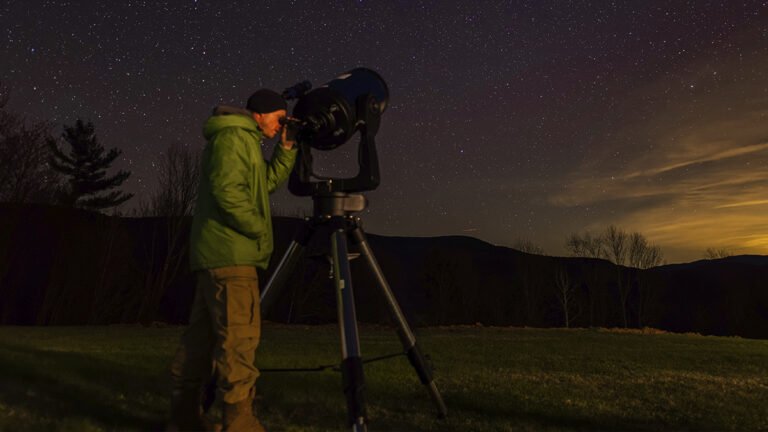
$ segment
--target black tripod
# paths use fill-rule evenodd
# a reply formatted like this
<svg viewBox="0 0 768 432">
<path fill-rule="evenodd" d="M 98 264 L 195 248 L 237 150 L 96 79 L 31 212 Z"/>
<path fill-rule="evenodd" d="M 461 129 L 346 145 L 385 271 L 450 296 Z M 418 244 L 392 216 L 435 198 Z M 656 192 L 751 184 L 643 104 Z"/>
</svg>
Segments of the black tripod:
<svg viewBox="0 0 768 432">
<path fill-rule="evenodd" d="M 331 257 L 336 291 L 342 355 L 341 369 L 348 410 L 348 422 L 354 432 L 366 431 L 366 416 L 364 392 L 364 377 L 349 260 L 350 256 L 347 245 L 348 239 L 358 248 L 376 279 L 397 322 L 397 331 L 406 355 L 437 407 L 439 417 L 444 418 L 447 414 L 447 409 L 433 379 L 432 372 L 369 246 L 364 233 L 359 223 L 361 219 L 352 215 L 364 209 L 367 203 L 363 194 L 353 194 L 342 192 L 319 192 L 313 195 L 314 207 L 314 217 L 307 219 L 292 241 L 261 294 L 261 309 L 265 312 L 276 299 L 278 289 L 284 285 L 314 233 L 321 226 L 331 227 Z"/>
</svg>

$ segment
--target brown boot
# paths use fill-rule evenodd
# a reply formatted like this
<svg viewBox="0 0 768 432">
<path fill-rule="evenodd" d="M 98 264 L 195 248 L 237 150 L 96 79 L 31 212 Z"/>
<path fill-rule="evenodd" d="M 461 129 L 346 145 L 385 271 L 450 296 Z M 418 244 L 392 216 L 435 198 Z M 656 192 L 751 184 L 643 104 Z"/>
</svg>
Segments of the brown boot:
<svg viewBox="0 0 768 432">
<path fill-rule="evenodd" d="M 253 412 L 253 404 L 254 396 L 252 392 L 250 395 L 243 400 L 233 404 L 224 403 L 222 408 L 223 432 L 265 432 L 264 428 L 255 416 Z"/>
<path fill-rule="evenodd" d="M 166 432 L 209 431 L 213 431 L 213 425 L 206 419 L 202 416 L 201 399 L 201 393 L 194 391 L 174 391 L 171 402 L 171 418 L 169 423 L 166 428 Z"/>
</svg>

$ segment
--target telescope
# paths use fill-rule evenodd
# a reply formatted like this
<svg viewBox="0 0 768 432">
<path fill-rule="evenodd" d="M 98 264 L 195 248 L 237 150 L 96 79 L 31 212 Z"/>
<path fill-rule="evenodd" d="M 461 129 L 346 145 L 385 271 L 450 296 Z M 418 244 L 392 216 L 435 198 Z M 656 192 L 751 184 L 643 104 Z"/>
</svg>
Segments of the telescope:
<svg viewBox="0 0 768 432">
<path fill-rule="evenodd" d="M 289 180 L 288 188 L 295 196 L 308 196 L 323 193 L 345 193 L 375 190 L 380 183 L 378 159 L 375 144 L 375 136 L 379 128 L 381 116 L 386 109 L 389 101 L 389 91 L 386 83 L 380 75 L 371 69 L 361 67 L 353 69 L 314 89 L 309 81 L 303 81 L 285 90 L 282 96 L 288 100 L 297 99 L 291 115 L 295 120 L 286 120 L 289 133 L 295 134 L 299 152 L 295 166 Z M 330 151 L 348 142 L 358 131 L 361 137 L 358 147 L 358 174 L 351 178 L 336 178 L 317 175 L 314 171 L 311 150 Z"/>
<path fill-rule="evenodd" d="M 381 116 L 388 106 L 389 92 L 386 84 L 379 74 L 367 68 L 357 68 L 340 75 L 322 86 L 312 90 L 311 82 L 303 81 L 283 91 L 283 98 L 297 100 L 292 113 L 293 119 L 285 120 L 286 135 L 294 135 L 298 146 L 297 160 L 289 180 L 289 190 L 296 196 L 312 196 L 314 203 L 313 218 L 306 218 L 261 292 L 260 299 L 262 314 L 266 314 L 300 261 L 311 239 L 317 231 L 329 235 L 330 248 L 326 257 L 331 265 L 333 284 L 336 294 L 342 350 L 342 361 L 339 368 L 342 373 L 343 390 L 347 400 L 348 424 L 353 432 L 367 432 L 366 409 L 363 363 L 405 355 L 436 405 L 439 417 L 444 418 L 447 414 L 447 409 L 433 378 L 431 366 L 422 351 L 371 249 L 356 213 L 366 208 L 367 200 L 361 192 L 375 189 L 380 184 L 379 168 L 374 138 L 379 128 Z M 403 348 L 401 352 L 362 361 L 352 282 L 350 259 L 360 256 L 372 273 L 398 327 L 397 332 Z M 346 143 L 359 131 L 360 135 L 358 150 L 359 173 L 353 178 L 322 177 L 313 172 L 311 150 L 330 151 Z M 351 252 L 351 247 L 360 252 Z"/>
</svg>

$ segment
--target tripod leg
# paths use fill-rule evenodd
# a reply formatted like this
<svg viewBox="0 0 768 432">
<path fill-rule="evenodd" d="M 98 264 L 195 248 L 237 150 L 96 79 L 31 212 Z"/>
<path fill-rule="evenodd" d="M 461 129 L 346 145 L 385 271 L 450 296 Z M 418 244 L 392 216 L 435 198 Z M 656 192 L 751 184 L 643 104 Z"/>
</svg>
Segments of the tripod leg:
<svg viewBox="0 0 768 432">
<path fill-rule="evenodd" d="M 358 226 L 352 231 L 353 240 L 359 247 L 361 252 L 376 278 L 386 298 L 392 312 L 397 321 L 399 328 L 397 332 L 411 364 L 415 369 L 421 381 L 427 388 L 429 393 L 437 407 L 439 417 L 443 418 L 447 417 L 447 408 L 434 381 L 431 370 L 403 314 L 391 289 L 368 244 L 363 229 Z"/>
<path fill-rule="evenodd" d="M 284 254 L 261 293 L 260 298 L 260 304 L 262 316 L 264 317 L 276 299 L 279 289 L 284 286 L 292 271 L 303 254 L 304 249 L 315 230 L 314 227 L 309 220 L 305 220 L 304 224 L 301 226 L 295 235 L 293 240 Z"/>
<path fill-rule="evenodd" d="M 342 363 L 341 368 L 343 379 L 344 392 L 346 396 L 348 409 L 348 422 L 354 432 L 362 432 L 367 430 L 365 422 L 364 376 L 361 355 L 350 268 L 348 258 L 347 241 L 344 229 L 338 229 L 332 235 L 332 251 L 334 278 L 336 286 L 339 324 L 342 347 Z"/>
</svg>

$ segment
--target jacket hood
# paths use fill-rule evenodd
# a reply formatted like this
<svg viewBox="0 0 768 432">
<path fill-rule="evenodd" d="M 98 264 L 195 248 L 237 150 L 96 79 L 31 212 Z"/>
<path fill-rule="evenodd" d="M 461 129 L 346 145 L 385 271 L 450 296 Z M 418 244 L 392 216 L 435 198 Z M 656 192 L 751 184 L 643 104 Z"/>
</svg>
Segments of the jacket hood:
<svg viewBox="0 0 768 432">
<path fill-rule="evenodd" d="M 224 128 L 235 127 L 258 133 L 260 137 L 263 137 L 262 133 L 259 129 L 257 123 L 251 117 L 240 114 L 223 114 L 219 115 L 213 114 L 205 123 L 203 130 L 203 134 L 207 141 L 209 140 Z"/>
</svg>

